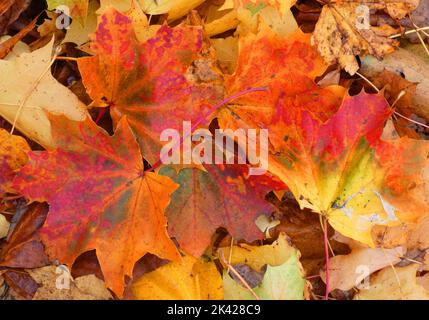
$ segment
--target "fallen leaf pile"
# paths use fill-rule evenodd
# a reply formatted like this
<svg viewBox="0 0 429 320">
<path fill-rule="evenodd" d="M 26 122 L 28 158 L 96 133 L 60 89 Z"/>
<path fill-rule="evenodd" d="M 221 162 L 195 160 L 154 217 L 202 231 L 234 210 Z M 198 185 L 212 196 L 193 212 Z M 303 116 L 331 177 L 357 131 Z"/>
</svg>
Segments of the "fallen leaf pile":
<svg viewBox="0 0 429 320">
<path fill-rule="evenodd" d="M 71 0 L 23 1 L 2 1 L 0 12 L 0 299 L 224 299 L 228 300 L 383 299 L 429 299 L 429 145 L 428 138 L 429 106 L 427 7 L 422 1 L 312 0 Z M 207 140 L 207 135 L 219 134 L 225 147 Z M 165 139 L 165 132 L 180 134 Z"/>
</svg>

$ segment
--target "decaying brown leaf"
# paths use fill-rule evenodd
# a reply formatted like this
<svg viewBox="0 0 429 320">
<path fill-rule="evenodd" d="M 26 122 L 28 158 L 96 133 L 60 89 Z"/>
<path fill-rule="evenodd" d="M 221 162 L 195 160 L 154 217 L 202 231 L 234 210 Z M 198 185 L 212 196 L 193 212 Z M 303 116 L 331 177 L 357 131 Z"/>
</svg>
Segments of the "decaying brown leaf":
<svg viewBox="0 0 429 320">
<path fill-rule="evenodd" d="M 378 58 L 383 58 L 387 53 L 392 53 L 399 44 L 399 42 L 388 37 L 398 32 L 398 30 L 388 25 L 378 26 L 370 26 L 370 10 L 383 10 L 393 18 L 398 19 L 402 18 L 417 7 L 419 0 L 414 0 L 398 1 L 400 0 L 386 1 L 356 0 L 340 1 L 332 0 L 323 7 L 321 15 L 316 25 L 312 40 L 321 54 L 329 64 L 339 63 L 349 74 L 354 74 L 359 68 L 355 56 L 364 53 L 368 53 Z"/>
<path fill-rule="evenodd" d="M 53 266 L 49 266 L 37 269 L 26 270 L 37 283 L 38 283 L 39 287 L 33 296 L 33 300 L 105 300 L 112 299 L 112 295 L 105 287 L 104 282 L 93 275 L 88 275 L 73 279 L 65 268 Z"/>
<path fill-rule="evenodd" d="M 411 119 L 426 123 L 425 119 L 429 119 L 429 66 L 427 57 L 421 56 L 410 50 L 399 48 L 398 50 L 384 58 L 382 61 L 378 61 L 373 57 L 365 57 L 362 61 L 362 65 L 361 72 L 367 77 L 371 79 L 375 77 L 386 69 L 404 78 L 410 82 L 417 83 L 414 95 L 411 102 L 408 106 L 406 111 Z"/>
</svg>

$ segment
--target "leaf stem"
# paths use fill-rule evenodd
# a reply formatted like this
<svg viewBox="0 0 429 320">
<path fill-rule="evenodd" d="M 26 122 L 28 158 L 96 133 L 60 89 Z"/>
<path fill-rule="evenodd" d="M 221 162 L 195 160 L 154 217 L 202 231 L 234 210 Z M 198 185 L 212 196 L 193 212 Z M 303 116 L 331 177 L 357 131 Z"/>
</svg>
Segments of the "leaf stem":
<svg viewBox="0 0 429 320">
<path fill-rule="evenodd" d="M 411 119 L 401 114 L 396 111 L 394 111 L 394 114 L 413 123 L 426 128 L 429 129 L 429 126 L 419 122 Z"/>
<path fill-rule="evenodd" d="M 429 50 L 425 43 L 425 42 L 419 31 L 416 31 L 416 34 L 417 34 L 418 38 L 427 54 L 429 57 Z M 418 29 L 418 26 L 415 24 L 414 23 L 411 19 L 410 17 L 410 20 L 412 23 L 415 29 L 416 30 Z M 423 30 L 422 32 L 424 32 Z"/>
<path fill-rule="evenodd" d="M 326 283 L 325 300 L 329 300 L 330 284 L 330 259 L 328 241 L 328 230 L 327 219 L 328 218 L 324 217 L 324 243 L 325 250 L 326 268 Z"/>
<path fill-rule="evenodd" d="M 227 262 L 223 254 L 223 252 L 221 252 L 221 260 L 227 265 L 228 269 L 229 270 L 233 273 L 251 293 L 255 298 L 257 300 L 261 300 L 261 299 L 257 294 L 250 286 L 247 282 L 240 274 L 231 264 Z"/>
</svg>

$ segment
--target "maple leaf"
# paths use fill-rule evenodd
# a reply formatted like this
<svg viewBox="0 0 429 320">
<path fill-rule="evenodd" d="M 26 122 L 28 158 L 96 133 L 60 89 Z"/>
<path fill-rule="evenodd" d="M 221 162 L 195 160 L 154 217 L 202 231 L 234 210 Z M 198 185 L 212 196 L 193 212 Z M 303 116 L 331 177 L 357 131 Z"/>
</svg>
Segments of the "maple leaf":
<svg viewBox="0 0 429 320">
<path fill-rule="evenodd" d="M 225 108 L 220 109 L 217 114 L 220 128 L 224 129 L 253 128 L 269 129 L 270 150 L 274 153 L 273 147 L 278 143 L 277 139 L 284 140 L 284 135 L 274 134 L 277 127 L 272 124 L 282 118 L 283 108 L 287 108 L 291 105 L 297 108 L 302 108 L 308 110 L 321 121 L 325 121 L 337 111 L 345 92 L 345 88 L 338 86 L 319 87 L 314 81 L 316 77 L 324 73 L 327 67 L 315 48 L 310 45 L 310 36 L 298 31 L 287 37 L 278 36 L 266 26 L 256 35 L 248 35 L 240 40 L 240 50 L 237 69 L 233 75 L 226 77 L 225 83 L 227 95 L 244 90 L 252 86 L 267 86 L 269 91 L 248 94 L 236 100 Z M 269 159 L 271 168 L 276 159 Z M 287 101 L 287 103 L 279 103 L 279 101 Z M 259 63 L 264 60 L 264 64 Z"/>
<path fill-rule="evenodd" d="M 97 25 L 97 18 L 96 11 L 99 7 L 99 3 L 95 0 L 90 0 L 88 6 L 85 22 L 83 25 L 78 19 L 73 20 L 68 29 L 64 39 L 62 43 L 71 42 L 78 44 L 76 45 L 81 45 L 85 43 L 89 40 L 89 34 L 93 33 L 96 29 Z M 55 23 L 55 21 L 52 22 Z"/>
<path fill-rule="evenodd" d="M 362 59 L 361 73 L 372 81 L 376 79 L 378 74 L 385 69 L 396 74 L 401 77 L 405 75 L 406 80 L 413 82 L 418 84 L 416 88 L 415 92 L 409 105 L 405 106 L 405 101 L 409 95 L 404 96 L 399 103 L 394 105 L 398 112 L 404 115 L 413 117 L 418 116 L 413 120 L 422 119 L 429 119 L 429 108 L 426 107 L 429 105 L 429 56 L 425 51 L 424 47 L 420 45 L 413 45 L 406 48 L 399 48 L 393 53 L 387 56 L 381 61 L 373 57 L 368 56 Z M 393 87 L 398 87 L 405 82 L 392 79 L 395 84 Z M 408 126 L 413 126 L 408 120 Z M 390 76 L 383 80 L 390 80 Z M 423 120 L 424 124 L 429 121 Z M 422 127 L 416 130 L 421 131 Z M 408 94 L 407 88 L 401 88 L 406 90 Z"/>
<path fill-rule="evenodd" d="M 356 300 L 429 300 L 429 291 L 417 282 L 416 272 L 419 267 L 417 264 L 412 264 L 405 267 L 388 267 L 384 269 L 371 279 L 369 288 L 363 289 L 353 298 Z"/>
<path fill-rule="evenodd" d="M 356 96 L 345 98 L 338 112 L 323 124 L 306 110 L 288 105 L 278 122 L 272 126 L 272 130 L 278 137 L 274 148 L 278 154 L 273 158 L 279 163 L 271 162 L 269 169 L 288 185 L 302 208 L 308 208 L 327 217 L 334 228 L 344 235 L 372 246 L 371 228 L 375 225 L 394 225 L 404 221 L 414 222 L 427 211 L 428 206 L 425 202 L 423 194 L 423 170 L 427 164 L 427 157 L 429 150 L 429 144 L 425 141 L 403 138 L 391 141 L 380 140 L 385 122 L 393 112 L 382 94 L 373 95 L 363 92 Z"/>
<path fill-rule="evenodd" d="M 388 37 L 398 32 L 398 30 L 388 25 L 378 26 L 371 26 L 369 19 L 370 10 L 383 10 L 389 14 L 393 19 L 400 19 L 404 17 L 418 6 L 419 0 L 410 0 L 402 1 L 396 0 L 384 1 L 362 0 L 334 1 L 326 4 L 323 8 L 312 38 L 313 43 L 317 46 L 320 53 L 324 57 L 328 64 L 332 64 L 339 63 L 349 74 L 353 74 L 360 68 L 354 56 L 364 53 L 368 53 L 377 57 L 381 58 L 387 54 L 392 53 L 399 44 L 399 42 Z M 367 12 L 368 16 L 364 16 Z"/>
<path fill-rule="evenodd" d="M 182 131 L 183 121 L 192 121 L 207 113 L 211 105 L 223 95 L 222 90 L 210 83 L 198 83 L 198 79 L 187 74 L 188 69 L 193 61 L 198 58 L 202 45 L 202 32 L 200 28 L 181 26 L 174 28 L 163 26 L 158 30 L 155 36 L 142 43 L 138 42 L 134 33 L 132 21 L 128 17 L 111 8 L 101 16 L 97 31 L 92 38 L 91 50 L 97 55 L 91 57 L 81 58 L 78 62 L 85 86 L 95 105 L 109 105 L 112 117 L 116 124 L 123 115 L 128 115 L 128 121 L 136 134 L 145 158 L 153 165 L 159 158 L 159 152 L 163 143 L 160 139 L 160 133 L 167 128 Z"/>
<path fill-rule="evenodd" d="M 299 261 L 300 255 L 299 251 L 290 246 L 288 242 L 287 237 L 284 233 L 280 233 L 279 238 L 270 245 L 258 246 L 243 245 L 219 249 L 218 254 L 223 262 L 229 259 L 228 265 L 232 266 L 237 273 L 240 268 L 246 270 L 243 266 L 248 266 L 252 272 L 258 272 L 263 273 L 263 278 L 260 284 L 252 288 L 254 293 L 261 299 L 276 300 L 304 300 L 306 293 L 306 280 L 305 280 L 302 267 Z M 244 285 L 233 272 L 229 271 L 230 267 L 228 271 L 224 270 L 223 277 L 223 282 L 225 299 L 230 300 L 254 300 L 255 298 L 250 291 Z M 242 279 L 246 282 L 246 275 L 241 275 Z M 250 285 L 249 280 L 246 284 Z M 230 275 L 235 276 L 234 279 Z"/>
<path fill-rule="evenodd" d="M 25 139 L 21 137 L 9 134 L 6 130 L 0 128 L 0 196 L 7 191 L 11 189 L 11 183 L 16 171 L 20 169 L 26 163 L 28 159 L 27 154 L 30 150 L 29 146 Z"/>
<path fill-rule="evenodd" d="M 28 269 L 27 271 L 38 285 L 37 291 L 35 293 L 32 300 L 106 300 L 113 299 L 111 292 L 105 288 L 104 282 L 92 274 L 74 278 L 76 279 L 71 278 L 70 285 L 67 290 L 60 290 L 57 285 L 59 277 L 58 272 L 58 266 L 50 266 L 34 269 Z"/>
<path fill-rule="evenodd" d="M 282 1 L 276 0 L 263 1 L 259 0 L 234 0 L 234 6 L 237 13 L 237 19 L 241 22 L 239 25 L 237 30 L 238 34 L 246 36 L 248 32 L 258 33 L 257 32 L 260 28 L 260 22 L 261 20 L 266 24 L 277 34 L 283 36 L 287 36 L 299 28 L 290 9 L 297 2 L 293 0 Z"/>
<path fill-rule="evenodd" d="M 265 200 L 266 193 L 274 189 L 286 189 L 283 183 L 268 176 L 248 176 L 248 165 L 205 165 L 206 172 L 195 168 L 187 168 L 182 170 L 177 174 L 173 168 L 161 168 L 160 173 L 171 177 L 180 187 L 172 196 L 172 201 L 165 211 L 169 222 L 169 234 L 175 237 L 183 249 L 194 256 L 199 257 L 209 245 L 213 234 L 220 227 L 225 227 L 235 239 L 243 239 L 250 241 L 263 238 L 263 233 L 256 227 L 255 220 L 261 215 L 269 215 L 275 208 Z M 246 209 L 243 208 L 243 200 L 246 204 Z"/>
<path fill-rule="evenodd" d="M 403 248 L 399 247 L 393 249 L 377 248 L 364 248 L 353 248 L 350 254 L 344 255 L 337 255 L 331 258 L 329 267 L 330 269 L 329 278 L 330 290 L 339 289 L 345 291 L 350 290 L 372 273 L 400 262 L 405 250 Z M 321 270 L 320 275 L 322 280 L 326 283 L 326 272 Z M 365 266 L 365 272 L 362 272 L 362 266 Z"/>
<path fill-rule="evenodd" d="M 395 105 L 395 111 L 406 117 L 413 117 L 413 114 L 419 115 L 421 108 L 413 104 L 413 101 L 418 83 L 413 83 L 394 73 L 384 69 L 382 72 L 370 77 L 371 82 L 378 88 L 382 88 L 386 98 L 390 105 Z M 410 126 L 410 122 L 404 118 L 398 116 L 393 120 L 394 127 L 400 136 L 407 136 L 411 138 L 418 139 L 420 135 Z"/>
<path fill-rule="evenodd" d="M 51 133 L 51 124 L 47 116 L 46 111 L 54 114 L 62 114 L 73 120 L 80 121 L 87 117 L 87 111 L 85 106 L 70 90 L 59 83 L 50 73 L 52 51 L 54 43 L 54 38 L 50 43 L 44 47 L 29 53 L 23 53 L 17 57 L 14 57 L 9 60 L 0 60 L 0 111 L 0 116 L 4 117 L 9 123 L 14 123 L 16 117 L 16 127 L 28 137 L 45 147 L 52 147 L 54 144 Z M 61 103 L 57 103 L 60 99 Z"/>
<path fill-rule="evenodd" d="M 259 87 L 268 86 L 268 91 L 249 94 L 236 100 L 226 108 L 221 109 L 218 114 L 220 128 L 270 128 L 271 123 L 282 114 L 281 106 L 276 102 L 280 98 L 288 100 L 290 104 L 311 110 L 324 122 L 339 108 L 345 89 L 339 86 L 331 86 L 321 89 L 314 81 L 315 77 L 323 74 L 327 67 L 323 60 L 314 48 L 310 44 L 310 36 L 298 31 L 287 37 L 281 37 L 273 33 L 268 27 L 264 27 L 257 35 L 247 35 L 240 43 L 240 50 L 237 69 L 233 75 L 226 77 L 225 84 L 228 95 L 245 90 L 250 87 Z"/>
<path fill-rule="evenodd" d="M 137 299 L 146 300 L 217 300 L 223 299 L 222 284 L 222 280 L 214 262 L 201 259 L 196 259 L 191 256 L 185 255 L 180 261 L 170 263 L 144 275 L 133 283 L 132 288 L 132 292 Z"/>
<path fill-rule="evenodd" d="M 100 0 L 100 8 L 96 12 L 99 16 L 104 14 L 108 10 L 112 7 L 121 12 L 125 15 L 132 20 L 133 25 L 133 29 L 136 37 L 139 42 L 143 42 L 149 40 L 147 39 L 153 38 L 161 26 L 161 25 L 154 24 L 150 25 L 148 18 L 142 9 L 142 6 L 138 0 Z M 94 31 L 87 34 L 88 38 L 92 33 L 96 32 L 97 26 L 97 21 L 95 21 Z"/>
<path fill-rule="evenodd" d="M 385 122 L 392 112 L 382 96 L 362 94 L 355 97 L 345 97 L 340 111 L 336 112 L 344 90 L 337 87 L 319 88 L 312 79 L 324 71 L 326 66 L 316 52 L 312 50 L 305 35 L 298 32 L 286 38 L 281 38 L 268 33 L 261 33 L 253 38 L 249 35 L 242 45 L 236 73 L 226 79 L 227 91 L 238 91 L 249 86 L 252 80 L 259 86 L 268 84 L 270 91 L 266 93 L 253 93 L 236 100 L 235 105 L 230 105 L 219 112 L 219 124 L 221 128 L 269 128 L 270 150 L 269 171 L 280 178 L 291 190 L 302 207 L 309 208 L 328 217 L 332 226 L 345 235 L 373 246 L 370 230 L 374 224 L 397 224 L 401 219 L 414 220 L 426 210 L 427 206 L 418 194 L 422 183 L 421 171 L 426 161 L 427 143 L 421 141 L 403 140 L 383 144 L 379 139 Z M 413 207 L 404 205 L 412 199 Z M 409 169 L 401 170 L 400 163 Z M 267 61 L 262 68 L 259 61 Z M 266 79 L 278 80 L 273 83 Z M 397 159 L 396 164 L 391 159 Z"/>
<path fill-rule="evenodd" d="M 14 186 L 31 201 L 47 201 L 51 207 L 46 222 L 40 232 L 47 251 L 50 256 L 70 266 L 78 256 L 84 252 L 95 249 L 107 284 L 118 296 L 122 296 L 124 285 L 124 276 L 132 274 L 134 263 L 149 251 L 165 259 L 177 259 L 178 253 L 175 246 L 166 233 L 166 220 L 163 213 L 170 200 L 170 195 L 178 186 L 168 178 L 149 172 L 143 172 L 143 164 L 138 145 L 125 117 L 119 122 L 115 134 L 112 138 L 90 120 L 80 123 L 72 122 L 62 117 L 55 117 L 54 138 L 59 149 L 41 152 L 33 152 L 29 154 L 30 160 L 15 178 Z"/>
</svg>

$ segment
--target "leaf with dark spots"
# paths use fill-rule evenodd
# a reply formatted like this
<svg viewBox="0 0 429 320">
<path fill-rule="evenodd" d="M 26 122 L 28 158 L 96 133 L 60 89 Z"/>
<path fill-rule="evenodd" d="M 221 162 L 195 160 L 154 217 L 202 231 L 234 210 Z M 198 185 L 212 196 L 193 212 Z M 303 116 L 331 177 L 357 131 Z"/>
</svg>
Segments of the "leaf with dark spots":
<svg viewBox="0 0 429 320">
<path fill-rule="evenodd" d="M 243 263 L 233 265 L 234 268 L 252 289 L 260 285 L 264 277 L 264 274 L 267 268 L 263 268 L 261 271 L 257 271 L 253 269 L 249 266 Z M 234 273 L 230 272 L 229 274 L 236 282 L 241 284 L 243 287 L 243 285 L 240 280 Z"/>
</svg>

